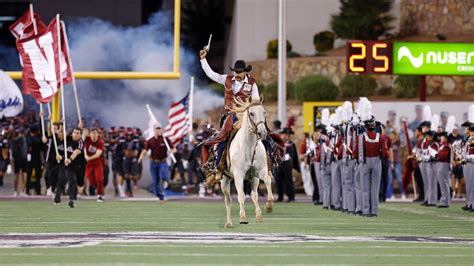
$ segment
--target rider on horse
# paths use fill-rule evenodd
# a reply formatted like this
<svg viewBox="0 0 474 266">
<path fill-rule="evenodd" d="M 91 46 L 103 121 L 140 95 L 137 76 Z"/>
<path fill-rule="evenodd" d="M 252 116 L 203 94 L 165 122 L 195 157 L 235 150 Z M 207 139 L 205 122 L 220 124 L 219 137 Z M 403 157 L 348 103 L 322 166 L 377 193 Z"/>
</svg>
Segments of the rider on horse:
<svg viewBox="0 0 474 266">
<path fill-rule="evenodd" d="M 234 123 L 237 121 L 237 117 L 231 110 L 235 103 L 235 97 L 243 101 L 259 100 L 260 96 L 256 82 L 254 78 L 248 74 L 252 69 L 252 65 L 246 65 L 245 61 L 241 60 L 236 61 L 233 68 L 229 67 L 233 74 L 229 75 L 219 74 L 213 71 L 210 67 L 206 59 L 207 51 L 202 49 L 199 54 L 202 67 L 208 77 L 218 83 L 224 85 L 225 89 L 224 96 L 225 113 L 221 119 L 221 128 L 219 132 L 210 138 L 203 142 L 202 153 L 202 165 L 207 168 L 208 176 L 207 183 L 211 184 L 221 179 L 225 166 L 225 155 L 222 161 L 221 158 L 228 140 L 234 127 Z M 264 145 L 267 151 L 277 153 L 284 145 L 278 134 L 269 131 L 270 138 L 263 140 Z M 218 144 L 217 153 L 216 164 L 208 163 L 209 152 L 209 148 L 216 144 Z M 271 158 L 278 158 L 278 156 L 271 156 Z M 216 175 L 212 175 L 215 171 Z M 275 143 L 277 145 L 271 145 Z"/>
</svg>

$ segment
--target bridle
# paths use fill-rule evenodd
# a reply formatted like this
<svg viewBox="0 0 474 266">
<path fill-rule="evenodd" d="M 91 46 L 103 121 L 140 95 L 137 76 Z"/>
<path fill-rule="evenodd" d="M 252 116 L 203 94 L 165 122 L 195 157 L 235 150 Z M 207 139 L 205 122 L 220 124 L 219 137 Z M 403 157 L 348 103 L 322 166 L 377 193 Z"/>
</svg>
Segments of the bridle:
<svg viewBox="0 0 474 266">
<path fill-rule="evenodd" d="M 250 120 L 251 127 L 252 125 L 251 132 L 254 133 L 257 137 L 257 143 L 260 138 L 257 133 L 258 129 L 258 126 L 261 124 L 265 125 L 265 120 L 258 121 L 257 123 L 254 122 L 250 115 L 249 108 L 256 106 L 260 106 L 263 104 L 259 103 L 252 103 L 247 106 L 244 111 L 247 111 L 247 115 L 249 122 Z"/>
</svg>

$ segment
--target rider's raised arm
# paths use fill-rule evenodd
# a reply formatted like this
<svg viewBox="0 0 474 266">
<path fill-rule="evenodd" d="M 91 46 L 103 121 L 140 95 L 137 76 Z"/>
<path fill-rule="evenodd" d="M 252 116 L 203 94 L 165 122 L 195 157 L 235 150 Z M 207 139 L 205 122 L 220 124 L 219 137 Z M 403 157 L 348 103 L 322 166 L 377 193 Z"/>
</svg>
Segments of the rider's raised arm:
<svg viewBox="0 0 474 266">
<path fill-rule="evenodd" d="M 217 73 L 212 70 L 207 61 L 206 58 L 204 58 L 200 60 L 202 68 L 208 77 L 214 81 L 220 84 L 224 85 L 227 75 L 222 75 Z"/>
</svg>

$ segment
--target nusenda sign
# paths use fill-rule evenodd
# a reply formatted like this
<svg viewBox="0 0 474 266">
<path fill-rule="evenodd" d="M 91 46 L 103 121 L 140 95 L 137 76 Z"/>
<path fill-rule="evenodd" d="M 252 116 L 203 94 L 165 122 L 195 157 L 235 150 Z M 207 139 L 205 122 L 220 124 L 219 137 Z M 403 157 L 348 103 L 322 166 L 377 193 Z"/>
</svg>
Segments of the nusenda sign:
<svg viewBox="0 0 474 266">
<path fill-rule="evenodd" d="M 393 42 L 393 74 L 402 75 L 474 75 L 474 43 L 430 43 L 408 42 Z"/>
</svg>

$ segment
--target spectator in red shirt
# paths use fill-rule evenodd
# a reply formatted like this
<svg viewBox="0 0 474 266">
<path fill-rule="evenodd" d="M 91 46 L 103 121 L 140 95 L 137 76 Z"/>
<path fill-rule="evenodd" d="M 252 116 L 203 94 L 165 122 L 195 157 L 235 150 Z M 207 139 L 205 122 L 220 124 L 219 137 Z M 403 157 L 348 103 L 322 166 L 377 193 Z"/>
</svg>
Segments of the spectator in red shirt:
<svg viewBox="0 0 474 266">
<path fill-rule="evenodd" d="M 145 147 L 141 153 L 138 162 L 139 165 L 143 160 L 148 150 L 151 150 L 150 161 L 150 173 L 152 177 L 153 181 L 153 186 L 155 194 L 160 200 L 164 200 L 164 195 L 162 191 L 162 186 L 161 181 L 166 181 L 170 179 L 169 168 L 167 162 L 168 153 L 168 149 L 165 142 L 165 138 L 163 137 L 162 132 L 161 124 L 157 123 L 154 127 L 155 129 L 155 133 L 154 137 L 150 139 L 145 143 Z M 170 140 L 166 137 L 166 141 L 168 144 L 170 149 L 174 152 L 174 150 Z"/>
<path fill-rule="evenodd" d="M 97 192 L 97 202 L 103 202 L 104 190 L 104 161 L 102 157 L 104 153 L 104 142 L 99 138 L 99 134 L 98 129 L 94 128 L 90 130 L 90 137 L 86 139 L 85 144 L 85 158 L 87 162 L 86 165 L 86 176 L 89 182 L 90 186 L 96 186 Z"/>
</svg>

